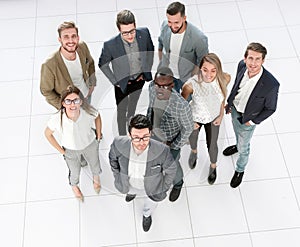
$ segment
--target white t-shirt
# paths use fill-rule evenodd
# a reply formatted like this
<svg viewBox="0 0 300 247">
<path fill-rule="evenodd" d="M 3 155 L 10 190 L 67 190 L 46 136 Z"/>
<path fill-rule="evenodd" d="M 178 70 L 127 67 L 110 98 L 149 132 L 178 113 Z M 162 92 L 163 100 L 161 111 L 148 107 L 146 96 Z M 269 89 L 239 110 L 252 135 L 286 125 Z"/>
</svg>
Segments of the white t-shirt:
<svg viewBox="0 0 300 247">
<path fill-rule="evenodd" d="M 66 66 L 70 75 L 72 81 L 75 86 L 81 91 L 82 95 L 86 98 L 88 94 L 89 90 L 89 89 L 84 80 L 83 75 L 82 67 L 80 61 L 78 53 L 76 51 L 76 59 L 74 60 L 67 60 L 61 53 L 61 55 Z"/>
<path fill-rule="evenodd" d="M 75 121 L 69 119 L 65 113 L 63 113 L 62 120 L 62 126 L 61 123 L 61 112 L 55 113 L 57 114 L 52 115 L 47 124 L 48 128 L 53 131 L 58 133 L 61 137 L 60 141 L 62 146 L 68 149 L 75 150 L 82 150 L 92 143 L 95 139 L 95 133 L 92 127 L 95 128 L 95 123 L 96 113 L 93 115 L 88 114 L 85 110 L 81 108 L 79 118 Z"/>
<path fill-rule="evenodd" d="M 177 34 L 172 33 L 170 39 L 170 62 L 169 66 L 172 70 L 175 78 L 179 78 L 179 74 L 178 65 L 179 57 L 182 43 L 185 32 L 185 30 L 183 33 Z"/>
<path fill-rule="evenodd" d="M 128 169 L 129 183 L 133 188 L 140 189 L 144 189 L 144 175 L 145 177 L 147 159 L 149 146 L 140 154 L 136 153 L 133 146 L 131 146 L 130 153 Z"/>
<path fill-rule="evenodd" d="M 192 101 L 190 103 L 191 108 L 194 122 L 198 122 L 204 124 L 212 122 L 215 118 L 219 116 L 221 104 L 224 99 L 221 89 L 216 79 L 209 83 L 204 82 L 198 83 L 198 75 L 196 75 L 189 79 L 187 83 L 190 83 L 193 89 Z"/>
</svg>

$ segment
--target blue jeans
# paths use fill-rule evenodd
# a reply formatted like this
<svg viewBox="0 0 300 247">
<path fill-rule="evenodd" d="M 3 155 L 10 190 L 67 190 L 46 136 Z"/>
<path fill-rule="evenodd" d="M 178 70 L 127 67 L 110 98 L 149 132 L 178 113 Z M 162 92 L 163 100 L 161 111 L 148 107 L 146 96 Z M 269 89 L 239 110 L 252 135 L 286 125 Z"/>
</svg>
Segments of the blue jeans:
<svg viewBox="0 0 300 247">
<path fill-rule="evenodd" d="M 249 155 L 250 151 L 250 142 L 255 129 L 256 125 L 254 125 L 248 126 L 239 122 L 238 118 L 241 117 L 241 114 L 237 112 L 237 110 L 233 106 L 231 114 L 233 127 L 235 133 L 238 152 L 239 157 L 238 158 L 236 165 L 236 171 L 239 172 L 243 172 L 248 162 Z"/>
</svg>

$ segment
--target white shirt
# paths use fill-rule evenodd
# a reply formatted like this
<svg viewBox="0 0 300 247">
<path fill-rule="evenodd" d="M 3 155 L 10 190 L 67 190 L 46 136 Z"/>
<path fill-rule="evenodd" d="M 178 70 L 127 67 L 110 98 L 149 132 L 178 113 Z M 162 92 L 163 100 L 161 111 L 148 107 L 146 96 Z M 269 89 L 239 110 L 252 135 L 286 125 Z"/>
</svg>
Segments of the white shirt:
<svg viewBox="0 0 300 247">
<path fill-rule="evenodd" d="M 192 101 L 190 103 L 191 108 L 194 122 L 198 122 L 204 124 L 212 122 L 214 119 L 220 115 L 220 109 L 222 102 L 224 99 L 220 86 L 216 79 L 209 83 L 204 82 L 198 83 L 198 75 L 196 75 L 189 79 L 187 83 L 190 83 L 193 89 Z"/>
<path fill-rule="evenodd" d="M 62 122 L 61 126 L 61 113 L 59 112 L 51 116 L 51 117 L 47 124 L 48 128 L 61 136 L 61 142 L 60 140 L 62 146 L 68 149 L 75 150 L 82 150 L 92 143 L 95 139 L 95 133 L 93 129 L 95 125 L 95 116 L 88 114 L 85 110 L 81 108 L 79 118 L 75 121 L 69 119 L 65 113 L 63 113 Z"/>
<path fill-rule="evenodd" d="M 263 67 L 258 74 L 251 78 L 249 78 L 248 73 L 248 68 L 245 72 L 239 87 L 237 94 L 234 99 L 233 103 L 235 107 L 238 112 L 244 113 L 246 106 L 246 105 L 253 90 L 261 76 L 263 72 Z"/>
<path fill-rule="evenodd" d="M 80 61 L 78 53 L 76 51 L 76 59 L 74 60 L 69 60 L 67 59 L 61 54 L 63 60 L 65 64 L 70 75 L 71 79 L 73 83 L 80 91 L 85 98 L 87 97 L 89 90 L 89 89 L 84 80 L 83 75 L 82 67 Z"/>
<path fill-rule="evenodd" d="M 131 146 L 130 153 L 128 169 L 129 183 L 132 187 L 138 189 L 143 189 L 144 191 L 144 175 L 145 177 L 147 159 L 149 146 L 141 153 L 139 154 L 136 152 L 133 146 Z"/>
<path fill-rule="evenodd" d="M 169 66 L 172 70 L 175 78 L 179 78 L 178 64 L 181 47 L 185 31 L 184 32 L 179 34 L 180 33 L 173 34 L 175 33 L 171 33 L 170 42 L 170 62 Z"/>
</svg>

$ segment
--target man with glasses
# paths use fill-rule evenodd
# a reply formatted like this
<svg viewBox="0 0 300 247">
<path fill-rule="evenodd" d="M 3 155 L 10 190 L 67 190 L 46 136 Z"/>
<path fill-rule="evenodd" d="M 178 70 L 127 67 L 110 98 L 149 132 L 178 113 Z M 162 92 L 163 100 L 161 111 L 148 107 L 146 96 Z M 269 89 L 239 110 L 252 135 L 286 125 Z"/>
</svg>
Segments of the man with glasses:
<svg viewBox="0 0 300 247">
<path fill-rule="evenodd" d="M 176 176 L 173 182 L 173 188 L 168 199 L 173 202 L 177 200 L 180 194 L 183 183 L 183 172 L 180 163 L 179 163 L 181 147 L 186 143 L 193 129 L 193 119 L 190 107 L 187 101 L 173 89 L 174 85 L 173 74 L 170 68 L 162 67 L 156 73 L 154 81 L 151 82 L 149 88 L 149 101 L 148 116 L 153 125 L 153 138 L 162 142 L 168 145 L 177 165 L 177 171 Z"/>
<path fill-rule="evenodd" d="M 76 26 L 74 22 L 68 22 L 66 21 L 59 25 L 58 30 L 59 35 L 58 39 L 61 44 L 60 49 L 49 58 L 42 66 L 41 71 L 40 88 L 41 92 L 45 97 L 48 103 L 55 107 L 56 109 L 60 109 L 60 97 L 62 92 L 70 85 L 79 88 L 83 97 L 87 99 L 90 104 L 91 100 L 91 95 L 96 85 L 95 68 L 94 61 L 85 42 L 79 42 L 78 28 Z"/>
<path fill-rule="evenodd" d="M 126 136 L 122 136 L 116 137 L 111 145 L 109 156 L 110 164 L 114 175 L 115 181 L 114 183 L 117 190 L 126 195 L 125 201 L 130 202 L 138 195 L 144 197 L 143 216 L 143 230 L 147 232 L 150 228 L 152 221 L 152 214 L 157 205 L 157 202 L 161 201 L 165 198 L 175 176 L 177 168 L 169 149 L 167 146 L 150 138 L 152 127 L 151 123 L 147 117 L 141 114 L 138 114 L 131 118 L 128 128 L 129 138 Z"/>
<path fill-rule="evenodd" d="M 105 75 L 114 86 L 116 103 L 117 105 L 117 118 L 119 135 L 126 135 L 126 121 L 135 114 L 136 107 L 143 87 L 145 82 L 152 80 L 152 76 L 151 71 L 153 63 L 154 46 L 148 29 L 146 28 L 136 28 L 135 18 L 132 12 L 128 10 L 124 10 L 118 13 L 116 23 L 120 33 L 108 41 L 104 42 L 101 55 L 99 59 L 99 67 Z"/>
</svg>

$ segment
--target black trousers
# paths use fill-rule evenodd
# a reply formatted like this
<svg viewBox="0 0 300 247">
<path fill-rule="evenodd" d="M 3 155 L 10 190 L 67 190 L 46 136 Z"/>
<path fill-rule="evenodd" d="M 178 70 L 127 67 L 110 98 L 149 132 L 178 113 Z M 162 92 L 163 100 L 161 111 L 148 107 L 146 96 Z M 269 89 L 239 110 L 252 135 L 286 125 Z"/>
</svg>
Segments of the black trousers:
<svg viewBox="0 0 300 247">
<path fill-rule="evenodd" d="M 126 93 L 123 93 L 120 88 L 120 87 L 115 86 L 115 96 L 117 107 L 117 119 L 119 135 L 126 135 L 127 133 L 127 122 L 130 117 L 134 116 L 137 104 L 145 82 L 144 80 L 140 80 L 138 81 L 129 81 L 129 83 L 127 87 Z"/>
</svg>

